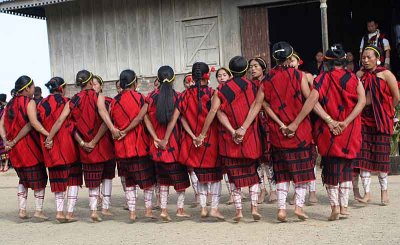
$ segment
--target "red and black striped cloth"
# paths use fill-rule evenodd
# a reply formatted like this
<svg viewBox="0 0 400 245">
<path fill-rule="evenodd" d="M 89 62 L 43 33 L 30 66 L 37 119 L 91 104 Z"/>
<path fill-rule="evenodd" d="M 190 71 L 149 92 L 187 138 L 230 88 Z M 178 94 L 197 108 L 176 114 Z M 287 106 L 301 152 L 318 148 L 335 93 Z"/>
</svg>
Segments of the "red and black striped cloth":
<svg viewBox="0 0 400 245">
<path fill-rule="evenodd" d="M 332 71 L 321 73 L 314 81 L 314 88 L 319 94 L 319 102 L 324 110 L 331 116 L 333 120 L 340 122 L 345 120 L 353 111 L 358 101 L 358 96 L 357 89 L 359 81 L 353 73 L 343 69 L 336 68 Z M 331 132 L 327 123 L 322 118 L 318 118 L 315 123 L 313 132 L 315 141 L 318 147 L 319 152 L 321 156 L 338 157 L 349 159 L 354 159 L 359 151 L 361 146 L 361 114 L 353 120 L 341 134 L 336 136 Z"/>
<path fill-rule="evenodd" d="M 254 184 L 258 184 L 260 182 L 258 172 L 257 174 L 258 159 L 231 158 L 225 157 L 221 157 L 221 162 L 223 166 L 227 173 L 230 182 L 235 184 L 237 188 L 253 186 Z"/>
<path fill-rule="evenodd" d="M 19 184 L 21 184 L 26 188 L 30 188 L 33 190 L 40 190 L 45 188 L 47 184 L 47 180 L 48 178 L 46 170 L 44 163 L 38 163 L 38 164 L 28 167 L 14 167 L 15 170 L 19 178 Z"/>
<path fill-rule="evenodd" d="M 275 179 L 277 183 L 288 182 L 293 181 L 295 184 L 309 182 L 315 180 L 314 168 L 315 164 L 315 154 L 313 154 L 312 145 L 305 147 L 301 147 L 294 149 L 287 149 L 272 147 L 272 158 L 274 174 Z"/>
<path fill-rule="evenodd" d="M 340 157 L 322 157 L 321 161 L 322 173 L 322 180 L 323 184 L 336 186 L 341 183 L 349 181 L 352 181 L 353 173 L 352 165 L 353 159 L 348 159 Z"/>
<path fill-rule="evenodd" d="M 68 186 L 82 186 L 83 182 L 82 169 L 82 164 L 80 163 L 72 163 L 74 164 L 69 164 L 65 165 L 52 167 L 48 168 L 49 174 L 49 179 L 52 193 L 53 192 L 65 192 Z"/>
<path fill-rule="evenodd" d="M 155 174 L 155 170 L 154 163 L 147 157 L 137 157 L 126 159 L 119 159 L 119 163 L 125 171 L 126 187 L 133 187 L 137 185 L 142 189 L 146 189 L 151 187 L 155 185 L 156 181 Z"/>
<path fill-rule="evenodd" d="M 88 188 L 95 188 L 99 187 L 103 179 L 110 179 L 114 178 L 115 174 L 115 159 L 114 161 L 113 159 L 108 161 L 99 163 L 91 163 L 87 164 L 83 163 L 82 166 L 85 185 Z"/>
<path fill-rule="evenodd" d="M 183 191 L 190 186 L 190 184 L 188 172 L 187 167 L 179 163 L 170 163 L 158 162 L 154 162 L 156 171 L 156 176 L 158 185 L 163 186 L 173 186 L 176 191 Z"/>
</svg>

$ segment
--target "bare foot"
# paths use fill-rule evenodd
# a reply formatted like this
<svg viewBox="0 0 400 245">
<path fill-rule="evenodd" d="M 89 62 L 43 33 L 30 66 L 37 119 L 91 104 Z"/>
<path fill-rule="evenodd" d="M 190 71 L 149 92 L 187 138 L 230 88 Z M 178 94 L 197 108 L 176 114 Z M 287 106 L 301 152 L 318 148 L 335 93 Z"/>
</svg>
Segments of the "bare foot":
<svg viewBox="0 0 400 245">
<path fill-rule="evenodd" d="M 357 200 L 362 199 L 359 189 L 360 188 L 353 188 L 354 199 Z"/>
<path fill-rule="evenodd" d="M 63 212 L 57 212 L 56 216 L 56 220 L 60 223 L 66 223 L 67 221 L 67 220 Z"/>
<path fill-rule="evenodd" d="M 136 217 L 136 212 L 134 211 L 130 211 L 129 214 L 129 219 L 134 222 L 135 220 L 136 222 L 137 215 Z"/>
<path fill-rule="evenodd" d="M 34 216 L 33 216 L 37 221 L 42 222 L 49 220 L 49 218 L 42 212 L 44 211 L 35 211 Z"/>
<path fill-rule="evenodd" d="M 191 215 L 185 212 L 183 208 L 178 208 L 176 214 L 177 217 L 184 218 L 190 218 L 191 216 Z"/>
<path fill-rule="evenodd" d="M 268 199 L 269 203 L 274 203 L 278 200 L 277 199 L 276 191 L 271 191 L 269 197 L 269 201 Z"/>
<path fill-rule="evenodd" d="M 231 194 L 230 197 L 228 201 L 227 200 L 226 205 L 230 205 L 234 203 L 233 198 L 233 197 Z"/>
<path fill-rule="evenodd" d="M 295 197 L 296 199 L 296 195 L 294 193 L 292 197 L 289 201 L 289 204 L 292 205 L 294 205 L 296 201 Z"/>
<path fill-rule="evenodd" d="M 102 221 L 101 217 L 97 214 L 97 211 L 92 211 L 90 217 L 93 222 L 100 222 Z"/>
<path fill-rule="evenodd" d="M 73 212 L 68 212 L 66 216 L 67 222 L 69 223 L 76 222 L 77 220 L 75 217 Z"/>
<path fill-rule="evenodd" d="M 299 219 L 304 221 L 308 219 L 309 218 L 305 213 L 302 208 L 296 205 L 294 213 Z"/>
<path fill-rule="evenodd" d="M 286 210 L 284 209 L 279 209 L 278 212 L 277 216 L 277 220 L 281 222 L 287 222 L 287 217 Z"/>
<path fill-rule="evenodd" d="M 19 212 L 18 217 L 21 219 L 29 219 L 30 218 L 27 214 L 26 210 L 22 209 L 20 209 Z"/>
<path fill-rule="evenodd" d="M 240 222 L 241 218 L 243 218 L 242 211 L 241 209 L 236 209 L 236 214 L 234 218 L 233 219 L 235 223 L 236 221 L 236 223 Z"/>
<path fill-rule="evenodd" d="M 387 206 L 389 203 L 388 191 L 387 190 L 383 190 L 382 192 L 381 190 L 381 205 L 383 206 Z"/>
<path fill-rule="evenodd" d="M 255 221 L 259 221 L 260 220 L 262 216 L 260 215 L 256 206 L 251 206 L 251 211 L 253 218 Z"/>
<path fill-rule="evenodd" d="M 107 216 L 113 216 L 113 212 L 112 214 L 109 209 L 102 209 L 102 213 L 101 211 L 102 215 Z"/>
<path fill-rule="evenodd" d="M 210 214 L 210 216 L 215 218 L 221 221 L 225 220 L 224 216 L 220 213 L 218 209 L 211 209 Z"/>
<path fill-rule="evenodd" d="M 309 194 L 309 200 L 308 200 L 311 205 L 318 203 L 318 198 L 317 200 L 316 192 L 314 191 L 310 191 Z"/>
<path fill-rule="evenodd" d="M 266 195 L 267 195 L 267 193 L 266 189 L 261 189 L 258 199 L 258 202 L 256 203 L 260 204 L 264 203 Z"/>
<path fill-rule="evenodd" d="M 339 212 L 340 214 L 339 207 L 335 206 L 330 207 L 332 208 L 332 211 L 330 217 L 327 219 L 330 221 L 334 221 L 338 219 L 339 217 Z"/>
<path fill-rule="evenodd" d="M 351 214 L 348 212 L 348 208 L 346 207 L 340 206 L 340 215 L 348 216 Z"/>
<path fill-rule="evenodd" d="M 160 216 L 160 218 L 161 218 L 163 222 L 171 222 L 171 218 L 170 218 L 169 214 L 168 214 L 166 209 L 162 209 Z"/>
<path fill-rule="evenodd" d="M 365 193 L 364 197 L 360 199 L 357 199 L 358 202 L 366 204 L 367 203 L 371 201 L 371 196 L 369 192 L 367 193 Z"/>
<path fill-rule="evenodd" d="M 145 215 L 146 218 L 154 219 L 158 219 L 153 215 L 152 208 L 146 208 Z"/>
<path fill-rule="evenodd" d="M 200 212 L 201 216 L 200 214 L 201 218 L 205 218 L 208 217 L 208 213 L 207 208 L 201 208 L 201 214 Z"/>
</svg>

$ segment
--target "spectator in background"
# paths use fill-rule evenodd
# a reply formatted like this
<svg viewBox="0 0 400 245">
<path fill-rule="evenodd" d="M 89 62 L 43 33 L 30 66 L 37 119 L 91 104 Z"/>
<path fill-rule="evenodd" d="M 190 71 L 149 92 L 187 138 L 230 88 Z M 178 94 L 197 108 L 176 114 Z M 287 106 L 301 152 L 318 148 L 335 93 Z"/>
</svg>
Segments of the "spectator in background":
<svg viewBox="0 0 400 245">
<path fill-rule="evenodd" d="M 352 52 L 347 52 L 346 55 L 347 62 L 346 69 L 347 70 L 351 72 L 355 73 L 359 70 L 359 66 L 357 62 L 354 62 L 354 54 L 353 56 Z"/>
<path fill-rule="evenodd" d="M 40 87 L 36 86 L 35 85 L 34 96 L 34 100 L 36 103 L 36 105 L 40 103 L 39 102 L 43 99 L 42 95 L 42 91 Z"/>
<path fill-rule="evenodd" d="M 362 55 L 362 51 L 363 53 L 364 48 L 370 45 L 377 47 L 383 51 L 380 55 L 380 66 L 384 66 L 385 68 L 390 69 L 390 50 L 391 50 L 389 42 L 385 34 L 380 32 L 378 28 L 379 26 L 377 21 L 373 19 L 367 21 L 367 25 L 368 33 L 364 35 L 364 36 L 361 41 L 360 48 L 360 58 Z"/>
<path fill-rule="evenodd" d="M 318 51 L 315 55 L 315 60 L 312 62 L 311 63 L 308 68 L 308 72 L 312 74 L 315 77 L 319 75 L 323 68 L 323 60 L 324 56 L 322 51 Z"/>
</svg>

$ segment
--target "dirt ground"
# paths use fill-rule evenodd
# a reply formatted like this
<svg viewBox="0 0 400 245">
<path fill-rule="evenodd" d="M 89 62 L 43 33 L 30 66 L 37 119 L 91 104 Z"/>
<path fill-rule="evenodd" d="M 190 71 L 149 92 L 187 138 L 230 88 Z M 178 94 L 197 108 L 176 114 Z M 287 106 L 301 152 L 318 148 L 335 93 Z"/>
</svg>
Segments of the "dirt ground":
<svg viewBox="0 0 400 245">
<path fill-rule="evenodd" d="M 14 170 L 0 174 L 0 229 L 2 233 L 0 244 L 135 244 L 283 244 L 287 243 L 298 244 L 400 244 L 400 176 L 389 176 L 389 185 L 390 205 L 384 207 L 379 205 L 380 201 L 379 183 L 375 175 L 372 182 L 372 202 L 367 205 L 362 205 L 355 202 L 351 193 L 349 210 L 351 214 L 350 218 L 332 222 L 326 221 L 331 209 L 326 194 L 319 177 L 317 181 L 319 204 L 305 207 L 305 210 L 310 217 L 309 221 L 301 222 L 293 215 L 293 206 L 288 206 L 289 223 L 277 223 L 276 218 L 277 204 L 261 204 L 259 208 L 263 218 L 258 222 L 253 221 L 249 212 L 250 204 L 247 200 L 244 205 L 244 220 L 237 225 L 230 220 L 234 214 L 234 206 L 225 204 L 228 198 L 225 184 L 223 184 L 223 193 L 220 208 L 227 221 L 223 222 L 218 222 L 211 219 L 201 220 L 198 208 L 189 208 L 194 196 L 191 188 L 187 192 L 185 209 L 193 215 L 192 219 L 180 220 L 175 217 L 176 196 L 173 190 L 170 198 L 169 211 L 173 221 L 169 223 L 146 220 L 143 216 L 143 196 L 140 192 L 137 214 L 138 218 L 136 223 L 128 223 L 128 212 L 122 209 L 124 197 L 119 178 L 113 180 L 112 212 L 114 216 L 99 223 L 93 223 L 89 221 L 88 200 L 88 193 L 86 188 L 80 189 L 76 210 L 76 215 L 80 220 L 74 223 L 64 224 L 59 224 L 54 220 L 55 212 L 54 196 L 48 187 L 46 191 L 45 206 L 45 212 L 51 218 L 48 222 L 36 223 L 32 220 L 22 221 L 17 218 L 18 206 L 16 193 L 17 177 Z M 30 190 L 28 198 L 28 211 L 32 216 L 34 209 L 33 191 Z M 156 216 L 160 213 L 155 211 Z"/>
</svg>

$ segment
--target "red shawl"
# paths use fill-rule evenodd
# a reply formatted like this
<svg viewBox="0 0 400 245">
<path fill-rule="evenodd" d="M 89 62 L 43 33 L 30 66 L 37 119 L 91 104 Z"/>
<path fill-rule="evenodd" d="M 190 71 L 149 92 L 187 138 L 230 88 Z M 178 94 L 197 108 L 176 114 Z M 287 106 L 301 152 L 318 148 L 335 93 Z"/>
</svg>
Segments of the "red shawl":
<svg viewBox="0 0 400 245">
<path fill-rule="evenodd" d="M 181 163 L 194 168 L 215 168 L 218 164 L 217 160 L 218 154 L 218 127 L 217 122 L 215 119 L 209 129 L 203 145 L 197 148 L 193 145 L 193 141 L 189 134 L 188 135 L 184 129 L 183 132 L 179 159 Z M 197 87 L 192 87 L 186 90 L 182 93 L 178 104 L 178 108 L 182 115 L 187 121 L 193 132 L 196 136 L 200 134 L 207 115 L 211 107 L 211 101 L 214 91 L 213 89 L 207 86 L 202 86 L 200 91 L 201 109 L 202 107 L 201 113 L 198 108 L 198 92 Z"/>
<path fill-rule="evenodd" d="M 145 103 L 145 99 L 143 95 L 135 91 L 131 90 L 124 90 L 115 97 L 112 101 L 110 105 L 110 115 L 113 122 L 116 127 L 121 130 L 125 129 L 138 114 Z M 136 127 L 129 132 L 122 140 L 116 141 L 114 142 L 115 146 L 115 153 L 117 158 L 122 159 L 130 158 L 135 157 L 142 157 L 147 155 L 148 147 L 148 140 L 144 130 L 144 125 L 140 122 Z"/>
<path fill-rule="evenodd" d="M 177 122 L 169 139 L 166 150 L 157 149 L 153 143 L 149 143 L 150 147 L 149 154 L 153 161 L 167 163 L 174 163 L 178 162 L 180 147 L 181 130 Z M 156 133 L 159 139 L 163 139 L 166 133 L 167 125 L 163 125 L 158 122 L 156 114 L 156 109 L 159 92 L 158 88 L 147 96 L 146 100 L 146 104 L 147 102 L 149 106 L 148 109 L 148 114 Z M 174 91 L 174 103 L 178 102 L 178 94 Z"/>
<path fill-rule="evenodd" d="M 31 167 L 43 162 L 43 157 L 40 144 L 39 135 L 33 128 L 29 133 L 18 142 L 11 150 L 9 154 L 10 159 L 12 163 L 13 167 L 17 168 L 26 167 Z M 7 104 L 5 111 L 4 121 L 6 133 L 6 138 L 11 141 L 16 137 L 21 130 L 29 121 L 27 113 L 27 106 L 31 99 L 25 96 L 17 95 Z"/>
<path fill-rule="evenodd" d="M 237 77 L 218 86 L 218 95 L 221 100 L 220 110 L 226 114 L 233 128 L 237 129 L 241 127 L 247 116 L 250 108 L 255 99 L 257 91 L 256 85 L 245 77 Z M 258 159 L 261 155 L 261 145 L 259 137 L 258 122 L 257 118 L 250 126 L 247 131 L 241 144 L 235 144 L 229 131 L 224 128 L 220 135 L 219 139 L 220 145 L 219 149 L 220 155 L 232 158 L 239 158 Z"/>
<path fill-rule="evenodd" d="M 377 127 L 378 131 L 385 134 L 393 134 L 393 125 L 394 109 L 391 91 L 386 81 L 378 77 L 376 73 L 382 72 L 387 69 L 383 67 L 378 67 L 373 71 L 365 71 L 361 79 L 365 89 L 366 93 L 371 95 L 371 105 L 373 110 L 374 118 L 362 118 L 362 122 L 364 125 Z"/>
<path fill-rule="evenodd" d="M 88 90 L 84 90 L 76 94 L 70 101 L 71 117 L 76 129 L 85 142 L 90 142 L 96 135 L 103 121 L 98 112 L 97 103 L 98 95 L 94 90 L 90 89 Z M 81 148 L 79 148 L 81 162 L 87 164 L 105 162 L 114 159 L 114 146 L 108 131 L 98 143 L 92 152 L 88 153 Z"/>
<path fill-rule="evenodd" d="M 73 125 L 69 117 L 63 124 L 57 134 L 54 136 L 53 141 L 54 143 L 52 149 L 48 150 L 42 143 L 42 150 L 46 167 L 52 167 L 74 163 L 78 161 L 78 152 L 76 148 L 72 133 L 73 131 Z M 41 101 L 37 107 L 38 117 L 42 124 L 45 129 L 49 132 L 61 114 L 63 110 L 66 103 L 68 103 L 69 99 L 59 94 L 51 95 Z M 45 142 L 45 137 L 40 134 L 41 142 Z"/>
<path fill-rule="evenodd" d="M 354 74 L 344 69 L 334 69 L 333 71 L 320 74 L 314 81 L 314 87 L 319 93 L 319 102 L 325 111 L 331 116 L 333 120 L 339 121 L 344 121 L 353 110 L 358 101 L 358 96 L 357 92 L 358 80 Z M 339 157 L 350 159 L 354 159 L 361 146 L 361 117 L 360 115 L 352 121 L 341 135 L 335 136 L 330 131 L 328 125 L 319 117 L 314 126 L 314 135 L 318 148 L 319 152 L 322 156 Z"/>
<path fill-rule="evenodd" d="M 305 99 L 302 94 L 301 86 L 302 76 L 302 72 L 296 69 L 277 66 L 271 70 L 264 80 L 262 86 L 266 101 L 274 112 L 286 126 L 293 122 L 302 109 Z M 274 147 L 287 149 L 291 149 L 308 146 L 312 140 L 312 134 L 311 123 L 308 115 L 299 126 L 294 137 L 290 138 L 286 137 L 281 133 L 280 126 L 272 120 L 268 122 L 270 133 L 271 142 Z"/>
</svg>

